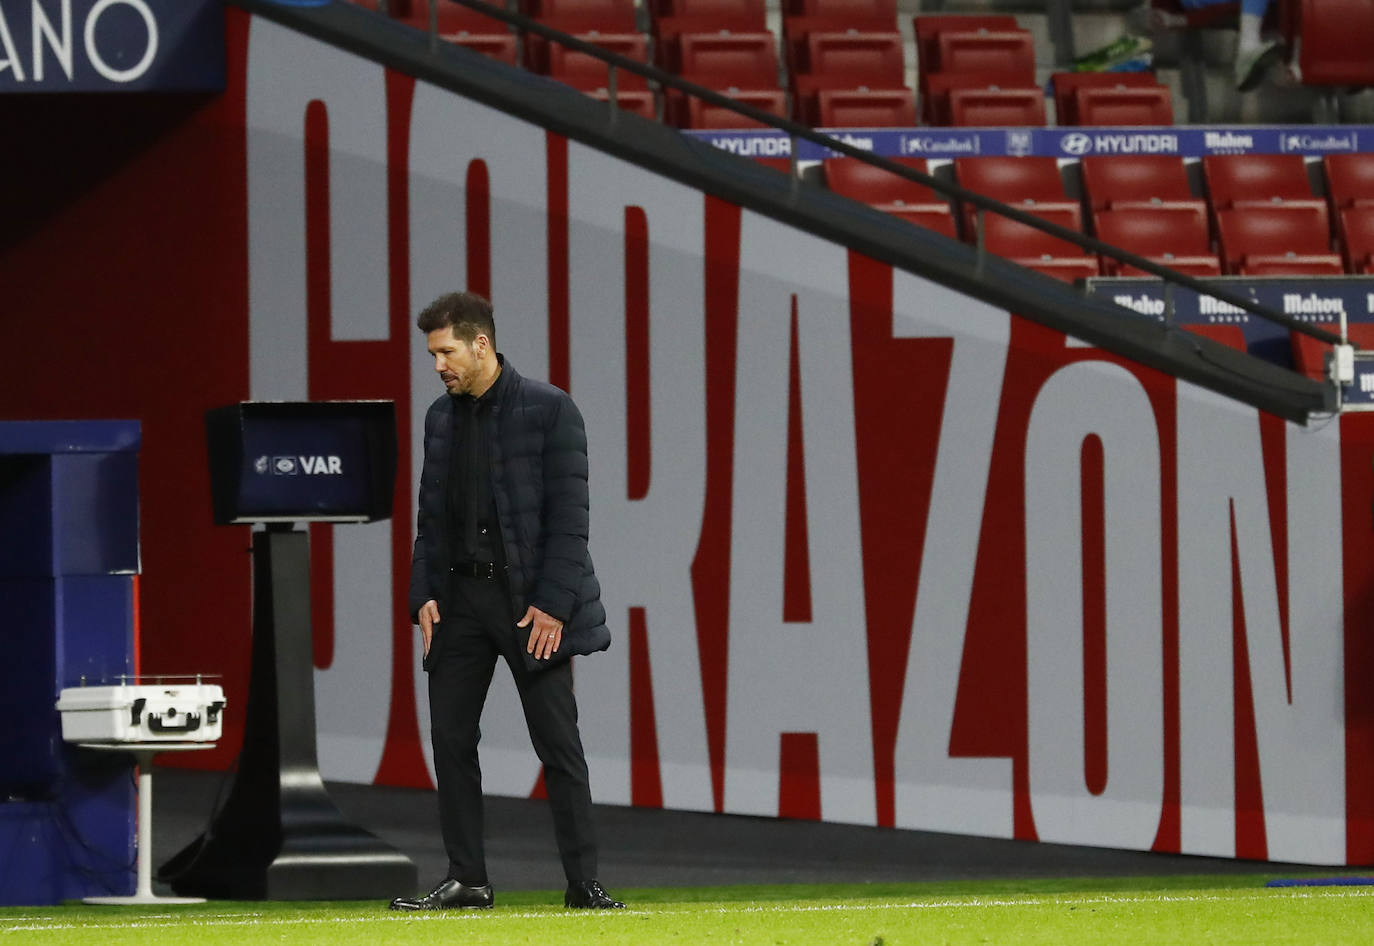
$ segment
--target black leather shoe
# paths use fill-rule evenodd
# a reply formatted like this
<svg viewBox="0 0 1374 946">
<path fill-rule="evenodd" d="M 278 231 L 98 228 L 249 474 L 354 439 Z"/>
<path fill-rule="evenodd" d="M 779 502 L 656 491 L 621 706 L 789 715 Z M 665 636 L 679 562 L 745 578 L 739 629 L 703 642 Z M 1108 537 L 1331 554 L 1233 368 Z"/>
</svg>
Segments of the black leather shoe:
<svg viewBox="0 0 1374 946">
<path fill-rule="evenodd" d="M 453 879 L 446 879 L 425 896 L 417 898 L 395 898 L 390 904 L 391 910 L 412 911 L 465 908 L 478 909 L 491 908 L 495 902 L 491 885 L 475 886 L 467 886 Z"/>
<path fill-rule="evenodd" d="M 581 909 L 616 909 L 625 907 L 624 903 L 611 898 L 598 881 L 592 880 L 570 884 L 565 895 L 565 907 Z"/>
</svg>

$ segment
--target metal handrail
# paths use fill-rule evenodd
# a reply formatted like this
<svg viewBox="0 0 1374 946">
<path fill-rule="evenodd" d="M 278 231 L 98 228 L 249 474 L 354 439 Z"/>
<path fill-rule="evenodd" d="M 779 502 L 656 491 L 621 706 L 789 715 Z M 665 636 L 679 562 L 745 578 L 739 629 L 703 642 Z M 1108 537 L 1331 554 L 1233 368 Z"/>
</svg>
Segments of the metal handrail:
<svg viewBox="0 0 1374 946">
<path fill-rule="evenodd" d="M 660 69 L 603 48 L 481 0 L 446 0 L 460 5 L 605 62 L 609 72 L 608 88 L 615 87 L 615 69 L 627 70 L 663 87 L 676 89 L 715 106 L 726 108 L 754 121 L 788 134 L 793 143 L 792 151 L 795 168 L 795 139 L 803 139 L 842 155 L 852 157 L 985 211 L 989 211 L 1072 243 L 1088 251 L 1106 255 L 1128 265 L 1250 313 L 1328 344 L 1341 344 L 1345 341 L 1338 335 L 1181 272 L 1174 271 L 1151 260 L 993 199 L 899 164 L 807 126 L 754 107 Z M 430 0 L 431 52 L 437 48 L 437 0 Z M 613 95 L 610 99 L 611 109 L 617 109 Z"/>
</svg>

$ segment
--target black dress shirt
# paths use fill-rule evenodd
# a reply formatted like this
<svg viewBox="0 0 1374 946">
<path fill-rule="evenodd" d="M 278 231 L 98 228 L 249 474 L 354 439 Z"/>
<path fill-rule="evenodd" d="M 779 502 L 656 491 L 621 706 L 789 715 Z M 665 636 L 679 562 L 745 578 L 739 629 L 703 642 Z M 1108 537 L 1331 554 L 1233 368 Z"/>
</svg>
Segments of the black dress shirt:
<svg viewBox="0 0 1374 946">
<path fill-rule="evenodd" d="M 502 563 L 504 557 L 499 539 L 498 519 L 491 491 L 491 470 L 488 425 L 490 412 L 498 399 L 503 376 L 499 373 L 493 385 L 479 397 L 464 395 L 455 396 L 454 426 L 455 462 L 449 473 L 450 518 L 455 560 Z"/>
</svg>

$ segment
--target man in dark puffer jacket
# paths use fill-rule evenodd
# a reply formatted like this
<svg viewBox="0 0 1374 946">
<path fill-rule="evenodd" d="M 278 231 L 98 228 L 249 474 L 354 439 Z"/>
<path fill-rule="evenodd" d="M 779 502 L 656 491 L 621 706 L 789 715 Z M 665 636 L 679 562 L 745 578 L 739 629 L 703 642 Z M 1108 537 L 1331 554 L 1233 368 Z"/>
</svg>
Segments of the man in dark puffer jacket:
<svg viewBox="0 0 1374 946">
<path fill-rule="evenodd" d="M 620 908 L 597 881 L 597 845 L 586 762 L 578 731 L 570 657 L 606 649 L 611 641 L 588 548 L 588 464 L 583 419 L 568 394 L 550 385 L 521 377 L 496 349 L 491 303 L 473 293 L 450 293 L 433 302 L 417 318 L 446 391 L 426 413 L 417 528 L 408 607 L 423 637 L 442 833 L 450 864 L 448 876 L 426 896 L 392 900 L 392 909 L 413 910 L 492 906 L 493 896 L 485 868 L 481 779 L 477 752 L 480 716 L 498 655 L 508 663 L 521 699 L 533 745 L 543 765 L 558 845 L 568 883 L 566 907 Z"/>
</svg>

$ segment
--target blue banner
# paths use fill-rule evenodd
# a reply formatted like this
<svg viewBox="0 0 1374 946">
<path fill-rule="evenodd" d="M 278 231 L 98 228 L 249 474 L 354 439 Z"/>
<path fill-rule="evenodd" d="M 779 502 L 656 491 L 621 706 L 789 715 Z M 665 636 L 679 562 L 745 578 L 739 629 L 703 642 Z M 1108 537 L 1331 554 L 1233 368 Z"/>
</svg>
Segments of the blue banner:
<svg viewBox="0 0 1374 946">
<path fill-rule="evenodd" d="M 1304 322 L 1315 323 L 1338 323 L 1343 313 L 1348 323 L 1374 323 L 1374 278 L 1357 276 L 1263 277 L 1228 276 L 1207 278 L 1202 281 Z M 1086 279 L 1087 293 L 1104 297 L 1135 313 L 1163 320 L 1166 306 L 1164 281 L 1151 277 L 1099 278 Z M 1225 324 L 1271 326 L 1283 332 L 1287 331 L 1264 319 L 1215 298 L 1175 284 L 1172 288 L 1175 322 L 1181 324 Z"/>
<path fill-rule="evenodd" d="M 1348 324 L 1374 323 L 1374 277 L 1334 276 L 1210 277 L 1201 280 L 1300 321 L 1329 327 L 1339 324 L 1343 312 Z M 1172 288 L 1173 322 L 1185 327 L 1192 325 L 1229 325 L 1240 329 L 1249 353 L 1287 367 L 1292 362 L 1288 328 L 1212 297 L 1175 284 Z M 1159 321 L 1166 320 L 1165 283 L 1153 276 L 1086 279 L 1087 293 L 1107 298 L 1129 313 Z"/>
<path fill-rule="evenodd" d="M 971 156 L 1044 156 L 1073 159 L 1086 156 L 1158 154 L 1191 157 L 1218 154 L 1298 154 L 1312 156 L 1374 149 L 1374 125 L 1310 126 L 1267 126 L 1210 126 L 993 128 L 897 128 L 821 130 L 852 146 L 885 157 L 919 157 L 943 159 Z M 745 157 L 790 157 L 792 140 L 783 132 L 766 129 L 751 131 L 686 131 L 691 136 Z M 835 156 L 834 151 L 805 140 L 797 140 L 797 160 L 813 161 Z"/>
<path fill-rule="evenodd" d="M 224 0 L 0 0 L 0 92 L 222 91 L 225 80 Z"/>
<path fill-rule="evenodd" d="M 1352 383 L 1341 385 L 1343 410 L 1374 411 L 1374 352 L 1356 351 L 1354 355 L 1354 378 Z"/>
</svg>

